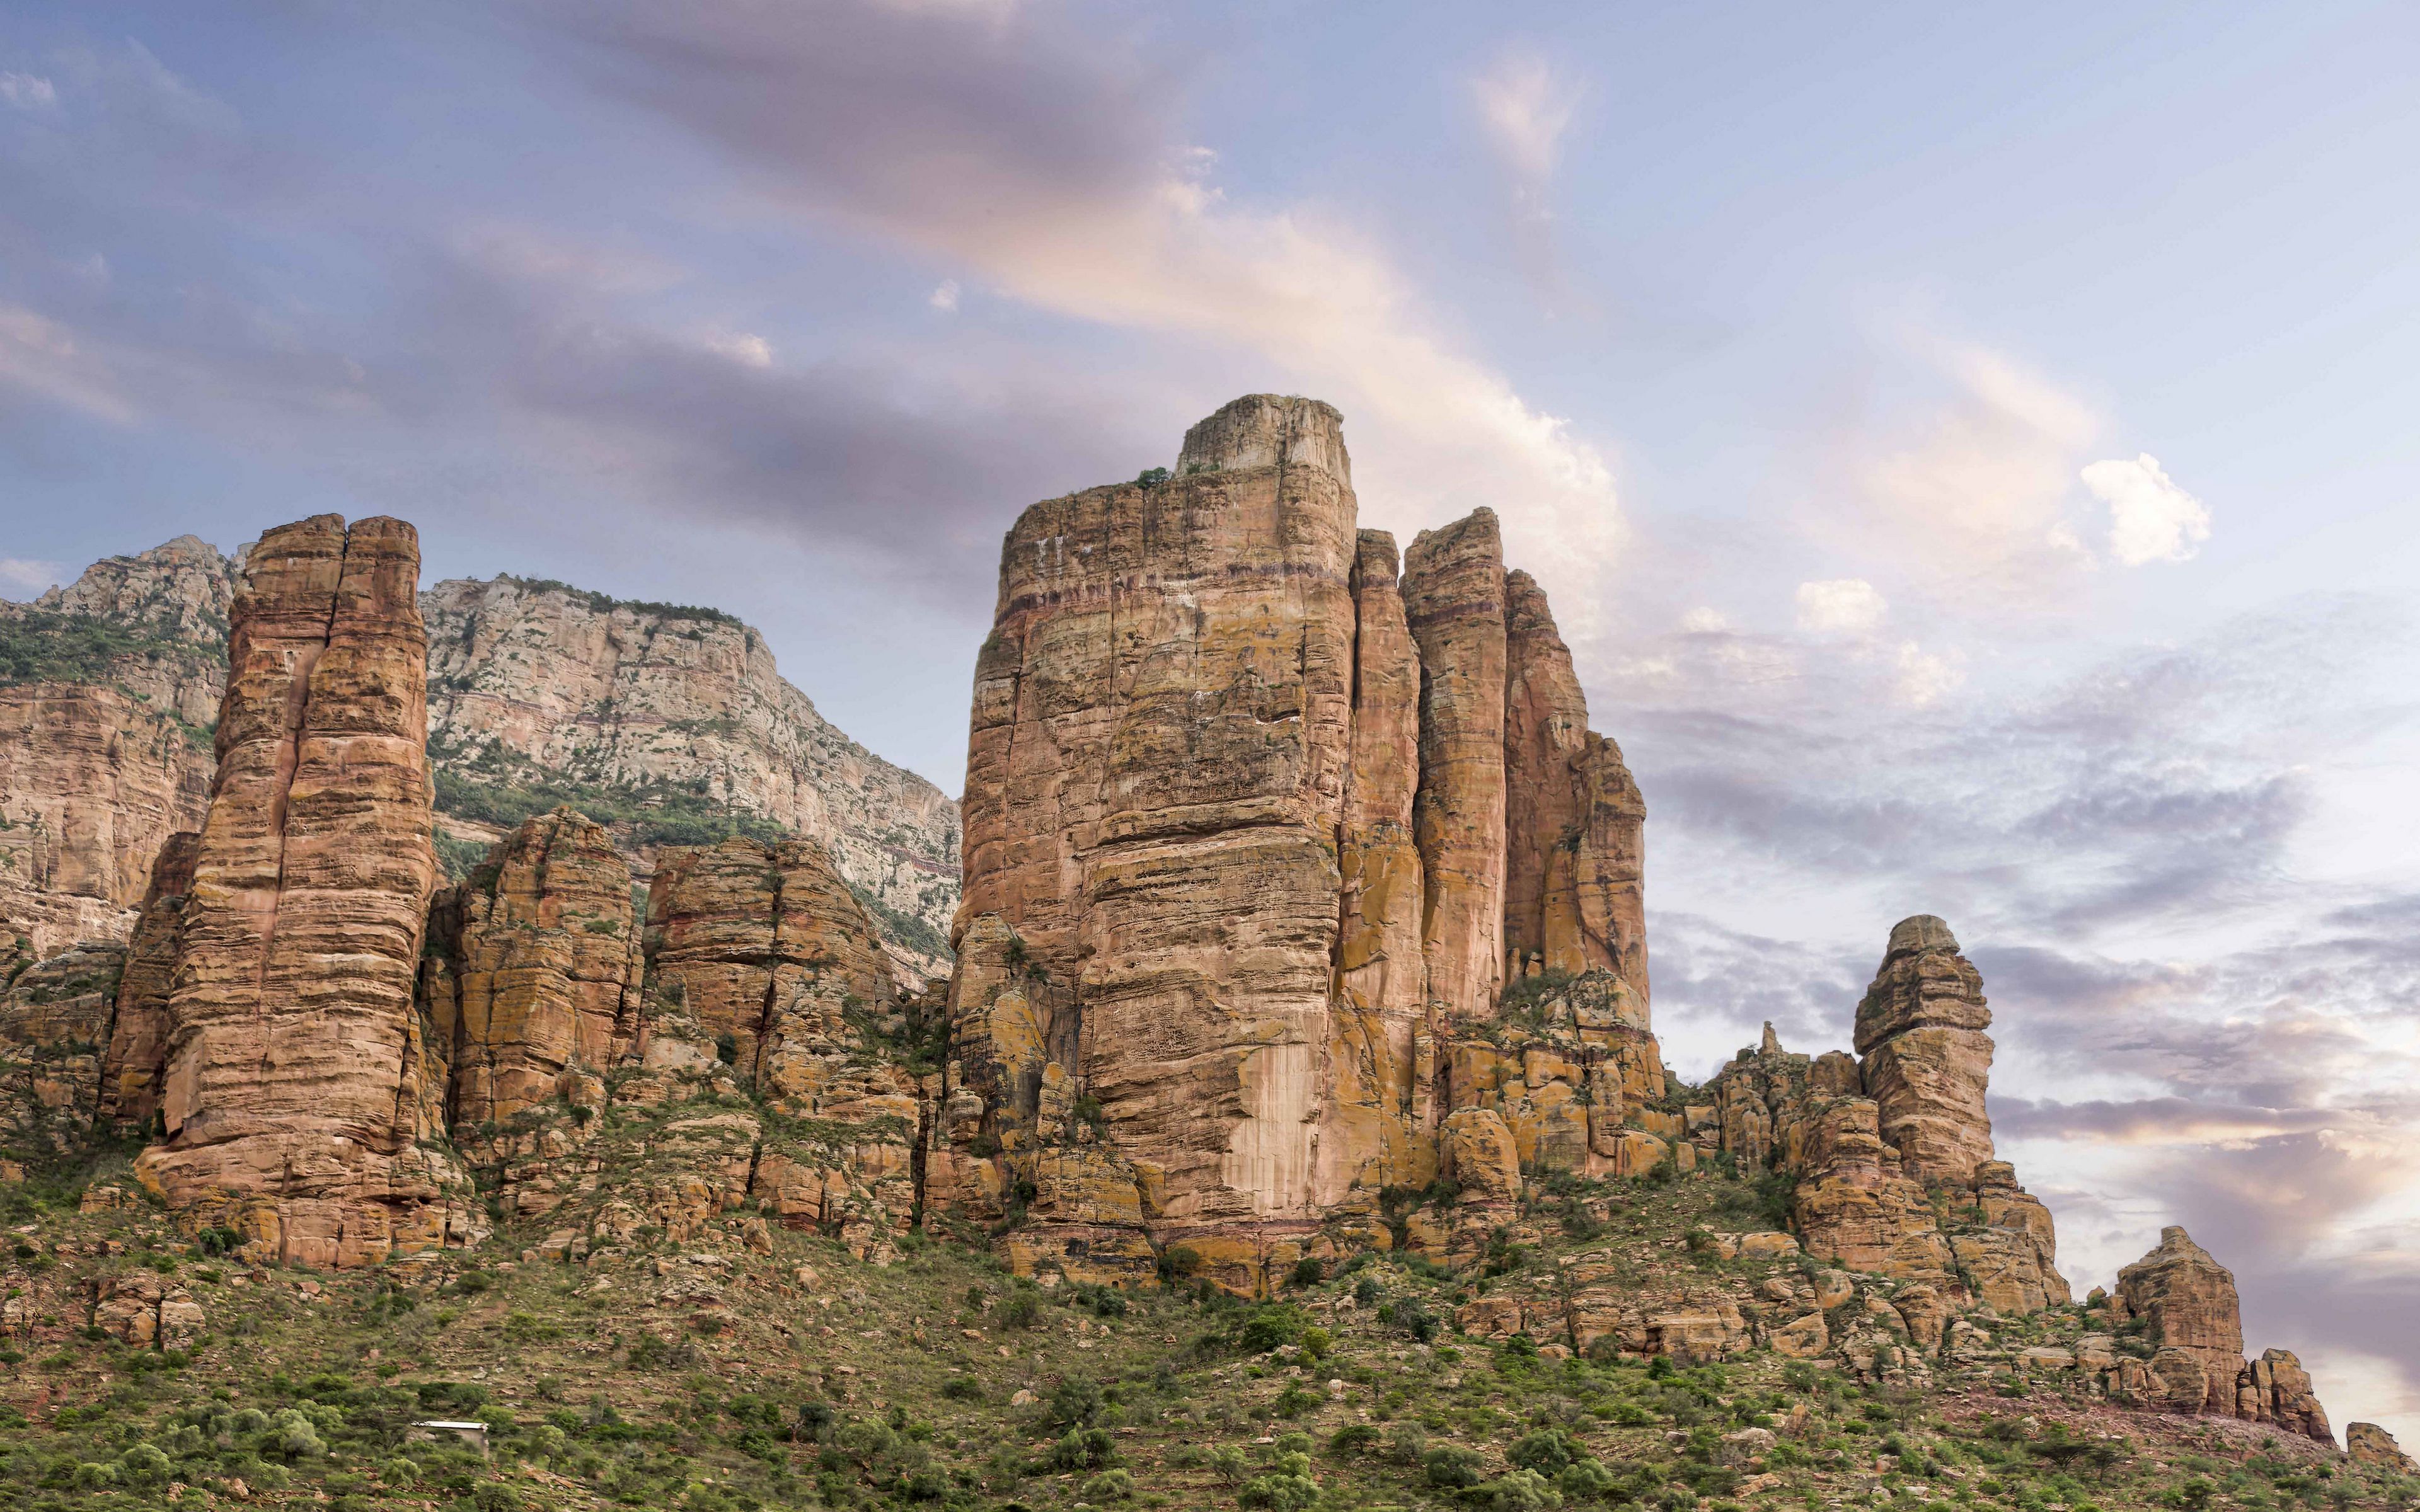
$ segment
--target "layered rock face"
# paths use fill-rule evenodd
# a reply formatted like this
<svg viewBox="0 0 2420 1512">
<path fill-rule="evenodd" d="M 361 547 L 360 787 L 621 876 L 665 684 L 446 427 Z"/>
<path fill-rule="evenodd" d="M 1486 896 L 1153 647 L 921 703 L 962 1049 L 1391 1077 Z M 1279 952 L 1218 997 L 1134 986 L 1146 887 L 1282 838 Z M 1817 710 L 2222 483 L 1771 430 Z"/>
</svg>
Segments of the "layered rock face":
<svg viewBox="0 0 2420 1512">
<path fill-rule="evenodd" d="M 356 1263 L 443 1242 L 447 1229 L 449 1162 L 414 1147 L 424 1121 L 409 1096 L 418 1030 L 411 992 L 434 870 L 426 753 L 425 643 L 414 598 L 418 542 L 403 521 L 319 517 L 266 532 L 253 553 L 231 615 L 230 675 L 218 723 L 219 769 L 183 912 L 162 1107 L 168 1141 L 144 1151 L 137 1172 L 175 1208 L 215 1210 L 271 1251 L 309 1264 Z"/>
<path fill-rule="evenodd" d="M 470 881 L 441 892 L 432 903 L 419 992 L 432 1046 L 446 1065 L 445 1119 L 449 1126 L 493 1124 L 571 1089 L 565 1077 L 612 1066 L 636 1035 L 642 969 L 629 872 L 603 828 L 566 810 L 528 821 L 499 845 Z"/>
<path fill-rule="evenodd" d="M 455 834 L 490 840 L 500 833 L 489 815 L 513 808 L 518 789 L 556 789 L 573 805 L 653 800 L 635 813 L 696 811 L 700 823 L 740 814 L 768 836 L 783 829 L 818 840 L 851 884 L 886 911 L 885 934 L 919 975 L 946 971 L 945 937 L 957 902 L 957 807 L 930 783 L 873 755 L 826 720 L 803 693 L 781 677 L 761 635 L 725 613 L 670 605 L 627 603 L 553 584 L 503 579 L 442 581 L 420 598 L 428 627 L 432 758 L 447 779 L 439 810 Z M 615 819 L 616 840 L 646 873 L 677 823 Z"/>
<path fill-rule="evenodd" d="M 2379 1425 L 2363 1422 L 2348 1424 L 2345 1438 L 2347 1453 L 2354 1461 L 2399 1474 L 2420 1473 L 2420 1463 L 2402 1451 L 2394 1435 Z"/>
<path fill-rule="evenodd" d="M 1931 916 L 1916 916 L 1893 927 L 1883 965 L 1857 1010 L 1854 1039 L 1864 1086 L 1878 1106 L 1880 1134 L 1897 1149 L 1911 1173 L 1927 1180 L 1971 1186 L 1978 1164 L 1993 1158 L 1985 1094 L 1993 1045 L 1984 1031 L 1992 1022 L 1978 973 L 1962 955 L 1947 923 Z"/>
<path fill-rule="evenodd" d="M 1637 905 L 1639 803 L 1613 745 L 1590 734 L 1570 658 L 1533 584 L 1521 578 L 1518 657 L 1497 520 L 1488 510 L 1415 540 L 1399 570 L 1392 538 L 1360 530 L 1338 412 L 1315 401 L 1258 395 L 1236 401 L 1188 432 L 1172 479 L 1094 489 L 1031 507 L 1006 538 L 995 628 L 978 661 L 966 805 L 966 890 L 958 925 L 947 1167 L 969 1194 L 1031 1187 L 1032 1214 L 1060 1211 L 1094 1272 L 1148 1259 L 1140 1235 L 1187 1243 L 1223 1281 L 1248 1288 L 1323 1222 L 1367 1218 L 1379 1190 L 1451 1172 L 1468 1192 L 1510 1201 L 1529 1166 L 1610 1169 L 1622 1159 L 1623 1085 L 1635 1104 L 1662 1094 L 1664 1076 L 1646 1026 L 1645 955 Z M 1507 976 L 1507 933 L 1536 943 L 1512 967 L 1603 978 L 1526 1030 L 1538 1052 L 1450 1053 L 1459 1026 L 1495 1028 Z"/>
<path fill-rule="evenodd" d="M 0 688 L 0 934 L 29 939 L 36 954 L 48 955 L 84 939 L 125 939 L 148 883 L 151 861 L 170 833 L 198 828 L 207 802 L 212 759 L 188 724 L 112 687 L 45 682 Z"/>
<path fill-rule="evenodd" d="M 126 960 L 124 948 L 109 942 L 88 942 L 16 971 L 0 964 L 6 991 L 0 991 L 0 1153 L 5 1153 L 9 1180 L 23 1180 L 24 1163 L 80 1150 L 93 1124 L 101 1078 L 100 1046 L 109 1038 L 111 1014 Z"/>
<path fill-rule="evenodd" d="M 2244 1359 L 2239 1299 L 2232 1273 L 2193 1241 L 2182 1226 L 2164 1227 L 2158 1247 L 2120 1271 L 2111 1306 L 2118 1319 L 2141 1321 L 2157 1350 L 2150 1362 L 2149 1388 L 2161 1403 L 2177 1412 L 2264 1423 L 2325 1443 L 2334 1443 L 2332 1428 L 2308 1375 L 2291 1350 L 2268 1350 L 2257 1361 Z"/>
</svg>

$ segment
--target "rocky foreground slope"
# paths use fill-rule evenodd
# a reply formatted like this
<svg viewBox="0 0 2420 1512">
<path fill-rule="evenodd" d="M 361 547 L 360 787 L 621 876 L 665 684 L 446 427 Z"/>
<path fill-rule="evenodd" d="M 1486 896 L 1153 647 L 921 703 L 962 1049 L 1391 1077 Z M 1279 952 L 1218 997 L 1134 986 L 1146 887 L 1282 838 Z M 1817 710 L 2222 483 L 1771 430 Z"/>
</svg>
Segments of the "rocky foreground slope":
<svg viewBox="0 0 2420 1512">
<path fill-rule="evenodd" d="M 757 632 L 717 609 L 619 601 L 561 584 L 507 578 L 442 581 L 419 595 L 428 643 L 428 719 L 440 860 L 457 876 L 522 819 L 568 802 L 609 826 L 644 882 L 660 850 L 741 833 L 768 840 L 799 833 L 823 841 L 869 907 L 904 967 L 920 977 L 947 970 L 946 932 L 956 903 L 958 825 L 954 804 L 934 786 L 868 752 L 832 726 L 781 675 Z M 0 602 L 0 935 L 23 936 L 42 956 L 81 939 L 124 938 L 147 884 L 150 859 L 170 832 L 199 827 L 213 764 L 209 734 L 224 690 L 228 611 L 250 546 L 231 558 L 188 535 L 135 556 L 108 559 L 27 606 Z"/>
<path fill-rule="evenodd" d="M 1250 396 L 1194 427 L 1174 473 L 1036 504 L 1010 532 L 971 718 L 966 887 L 950 981 L 903 991 L 861 891 L 815 841 L 739 836 L 655 855 L 643 895 L 614 829 L 567 807 L 521 819 L 453 886 L 437 885 L 425 616 L 410 525 L 322 517 L 266 532 L 227 607 L 229 661 L 206 818 L 161 846 L 132 934 L 10 964 L 0 1001 L 0 1123 L 22 1234 L 0 1318 L 53 1372 L 23 1406 L 57 1433 L 129 1409 L 121 1440 L 90 1459 L 25 1455 L 26 1485 L 410 1500 L 430 1483 L 486 1505 L 568 1503 L 1093 1504 L 1136 1497 L 1283 1507 L 1433 1498 L 1521 1508 L 1628 1500 L 1683 1512 L 1703 1496 L 2207 1506 L 2222 1474 L 2241 1504 L 2404 1497 L 2411 1464 L 2374 1425 L 2353 1425 L 2341 1457 L 2309 1376 L 2287 1350 L 2246 1360 L 2233 1277 L 2180 1230 L 2079 1303 L 2058 1269 L 2053 1217 L 1996 1156 L 1986 1107 L 1992 1018 L 1981 979 L 1943 919 L 1903 919 L 1842 1026 L 1855 1053 L 1791 1054 L 1768 1032 L 1700 1088 L 1665 1071 L 1648 1013 L 1641 795 L 1590 717 L 1542 593 L 1503 562 L 1485 511 L 1411 544 L 1359 529 L 1338 416 L 1314 401 Z M 527 1409 L 491 1412 L 510 1473 L 413 1439 L 412 1412 L 463 1413 L 508 1396 Z M 669 1370 L 695 1405 L 655 1423 Z"/>
</svg>

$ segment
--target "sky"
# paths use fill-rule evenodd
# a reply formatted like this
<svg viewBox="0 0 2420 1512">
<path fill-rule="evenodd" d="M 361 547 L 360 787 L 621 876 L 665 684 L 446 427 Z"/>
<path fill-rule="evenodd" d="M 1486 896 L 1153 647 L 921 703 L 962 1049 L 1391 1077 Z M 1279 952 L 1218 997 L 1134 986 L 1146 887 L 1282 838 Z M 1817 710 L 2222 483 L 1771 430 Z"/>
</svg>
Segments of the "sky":
<svg viewBox="0 0 2420 1512">
<path fill-rule="evenodd" d="M 1702 1078 L 1770 1019 L 1793 1050 L 1840 1046 L 1892 921 L 1923 911 L 1950 919 L 1994 1003 L 1999 1147 L 2053 1209 L 2079 1293 L 2182 1223 L 2239 1277 L 2250 1347 L 2295 1349 L 2337 1422 L 2378 1420 L 2420 1445 L 2420 690 L 2413 678 L 2420 546 L 2420 9 L 2389 4 L 1671 5 L 1054 4 L 1052 0 L 436 0 L 214 6 L 0 5 L 0 595 L 28 597 L 95 559 L 193 532 L 227 548 L 308 512 L 396 513 L 420 525 L 429 578 L 515 572 L 739 612 L 841 728 L 954 792 L 1000 537 L 1022 504 L 1171 462 L 1184 427 L 1240 393 L 1311 393 L 1343 410 L 1364 523 L 1409 534 L 1486 503 L 1552 597 L 1602 729 L 1621 741 L 1647 795 L 1655 1015 L 1675 1069 Z"/>
</svg>

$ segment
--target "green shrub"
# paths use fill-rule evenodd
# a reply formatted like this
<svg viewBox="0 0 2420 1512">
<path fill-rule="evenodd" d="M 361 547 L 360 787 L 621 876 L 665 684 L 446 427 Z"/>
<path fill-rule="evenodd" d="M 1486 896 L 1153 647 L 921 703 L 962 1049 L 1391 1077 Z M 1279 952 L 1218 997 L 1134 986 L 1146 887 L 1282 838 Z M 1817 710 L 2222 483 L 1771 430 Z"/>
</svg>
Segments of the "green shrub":
<svg viewBox="0 0 2420 1512">
<path fill-rule="evenodd" d="M 1110 1469 L 1094 1475 L 1082 1484 L 1080 1494 L 1090 1501 L 1124 1500 L 1133 1494 L 1134 1481 L 1130 1473 L 1123 1469 Z"/>
<path fill-rule="evenodd" d="M 944 1381 L 941 1391 L 944 1396 L 954 1400 L 978 1401 L 985 1399 L 986 1392 L 983 1382 L 976 1377 L 970 1375 L 957 1375 Z"/>
<path fill-rule="evenodd" d="M 1478 1451 L 1462 1446 L 1448 1444 L 1427 1449 L 1421 1458 L 1422 1471 L 1429 1484 L 1438 1489 L 1456 1489 L 1474 1486 L 1480 1482 L 1482 1459 Z"/>
<path fill-rule="evenodd" d="M 1536 1430 L 1520 1438 L 1507 1450 L 1507 1458 L 1515 1466 L 1552 1476 L 1586 1455 L 1585 1447 L 1567 1431 L 1549 1427 Z"/>
<path fill-rule="evenodd" d="M 1607 1500 L 1621 1483 L 1618 1477 L 1598 1459 L 1583 1457 L 1563 1468 L 1557 1478 L 1559 1488 L 1566 1497 L 1575 1500 Z"/>
<path fill-rule="evenodd" d="M 1554 1484 L 1533 1470 L 1514 1469 L 1488 1485 L 1490 1504 L 1500 1512 L 1547 1512 L 1561 1505 L 1562 1496 Z"/>
</svg>

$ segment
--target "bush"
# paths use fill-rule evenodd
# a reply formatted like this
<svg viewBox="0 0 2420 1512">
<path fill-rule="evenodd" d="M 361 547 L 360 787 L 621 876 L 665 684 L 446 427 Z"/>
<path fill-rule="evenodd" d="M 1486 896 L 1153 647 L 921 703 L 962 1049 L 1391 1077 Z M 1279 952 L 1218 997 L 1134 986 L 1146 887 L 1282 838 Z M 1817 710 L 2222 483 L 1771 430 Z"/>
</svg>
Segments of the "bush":
<svg viewBox="0 0 2420 1512">
<path fill-rule="evenodd" d="M 1458 1445 L 1441 1445 L 1425 1451 L 1421 1459 L 1423 1473 L 1430 1486 L 1441 1489 L 1459 1489 L 1477 1485 L 1481 1479 L 1481 1457 L 1477 1451 Z"/>
<path fill-rule="evenodd" d="M 1592 1458 L 1578 1458 L 1563 1469 L 1558 1478 L 1558 1485 L 1565 1497 L 1576 1500 L 1606 1500 L 1620 1484 L 1618 1477 L 1599 1460 Z"/>
<path fill-rule="evenodd" d="M 1090 1501 L 1118 1500 L 1131 1497 L 1134 1489 L 1134 1481 L 1130 1473 L 1122 1469 L 1110 1469 L 1094 1475 L 1082 1484 L 1080 1494 Z"/>
<path fill-rule="evenodd" d="M 1326 1446 L 1328 1454 L 1341 1456 L 1357 1453 L 1380 1442 L 1380 1434 L 1373 1425 L 1356 1423 L 1339 1428 L 1330 1438 Z"/>
<path fill-rule="evenodd" d="M 1305 1330 L 1299 1338 L 1299 1347 L 1306 1357 L 1314 1362 L 1324 1359 L 1331 1350 L 1333 1340 L 1328 1331 L 1322 1327 L 1313 1326 Z"/>
<path fill-rule="evenodd" d="M 1501 1512 L 1547 1512 L 1561 1505 L 1562 1496 L 1553 1484 L 1533 1470 L 1514 1469 L 1488 1485 L 1491 1504 Z"/>
<path fill-rule="evenodd" d="M 1281 1306 L 1262 1306 L 1236 1332 L 1237 1344 L 1248 1352 L 1266 1353 L 1295 1342 L 1303 1331 L 1302 1319 L 1293 1308 Z"/>
<path fill-rule="evenodd" d="M 1319 1394 L 1307 1390 L 1298 1382 L 1290 1382 L 1270 1406 L 1272 1410 L 1280 1417 L 1294 1418 L 1319 1406 L 1324 1399 Z"/>
<path fill-rule="evenodd" d="M 1549 1427 L 1536 1430 L 1517 1440 L 1507 1452 L 1507 1458 L 1514 1466 L 1550 1476 L 1555 1475 L 1586 1455 L 1585 1447 L 1567 1431 Z"/>
<path fill-rule="evenodd" d="M 1020 1288 L 1012 1294 L 1001 1310 L 1001 1321 L 1003 1326 L 1014 1329 L 1025 1329 L 1032 1327 L 1039 1318 L 1041 1306 L 1038 1291 Z"/>
<path fill-rule="evenodd" d="M 1295 1263 L 1290 1274 L 1291 1284 L 1298 1288 L 1315 1287 L 1323 1283 L 1326 1278 L 1325 1268 L 1320 1260 L 1314 1257 L 1305 1257 Z"/>
<path fill-rule="evenodd" d="M 1099 1384 L 1088 1377 L 1067 1377 L 1054 1388 L 1047 1408 L 1047 1418 L 1051 1427 L 1088 1427 L 1094 1424 L 1104 1404 L 1104 1395 Z"/>
<path fill-rule="evenodd" d="M 969 1375 L 958 1375 L 947 1380 L 941 1388 L 942 1395 L 951 1399 L 966 1401 L 979 1401 L 985 1399 L 986 1392 L 983 1383 L 978 1378 Z"/>
<path fill-rule="evenodd" d="M 137 1443 L 123 1453 L 116 1463 L 120 1479 L 129 1484 L 149 1486 L 165 1484 L 173 1463 L 166 1454 L 149 1443 Z"/>
<path fill-rule="evenodd" d="M 1107 1466 L 1116 1456 L 1114 1442 L 1107 1430 L 1095 1427 L 1071 1429 L 1053 1444 L 1048 1459 L 1053 1468 L 1065 1471 L 1096 1470 Z"/>
</svg>

